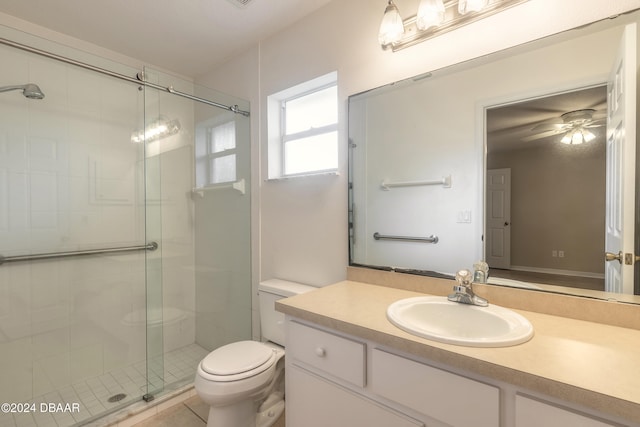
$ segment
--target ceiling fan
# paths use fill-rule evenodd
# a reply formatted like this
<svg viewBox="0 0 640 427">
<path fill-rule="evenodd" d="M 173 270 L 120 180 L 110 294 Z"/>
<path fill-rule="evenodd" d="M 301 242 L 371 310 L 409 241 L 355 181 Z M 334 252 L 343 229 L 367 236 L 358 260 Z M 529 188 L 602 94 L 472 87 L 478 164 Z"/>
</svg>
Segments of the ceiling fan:
<svg viewBox="0 0 640 427">
<path fill-rule="evenodd" d="M 571 145 L 576 145 L 593 140 L 597 136 L 590 130 L 607 125 L 605 111 L 598 111 L 594 109 L 580 109 L 564 113 L 556 118 L 542 122 L 531 129 L 536 134 L 522 138 L 523 141 L 530 141 L 557 135 L 563 135 L 560 142 Z"/>
</svg>

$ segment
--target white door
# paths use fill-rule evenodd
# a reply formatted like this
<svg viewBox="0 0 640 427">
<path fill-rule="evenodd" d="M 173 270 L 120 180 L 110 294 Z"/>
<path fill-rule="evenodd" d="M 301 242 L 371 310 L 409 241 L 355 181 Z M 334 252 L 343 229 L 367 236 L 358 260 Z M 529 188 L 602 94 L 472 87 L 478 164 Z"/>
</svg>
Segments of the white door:
<svg viewBox="0 0 640 427">
<path fill-rule="evenodd" d="M 620 45 L 618 54 L 609 78 L 607 90 L 608 94 L 607 141 L 606 201 L 605 278 L 605 291 L 633 294 L 634 224 L 635 184 L 634 180 L 635 170 L 636 123 L 635 119 L 636 69 L 636 24 L 631 24 L 626 26 Z"/>
<path fill-rule="evenodd" d="M 485 260 L 491 268 L 509 269 L 511 265 L 511 244 L 510 202 L 511 194 L 511 169 L 506 168 L 504 169 L 493 169 L 487 171 L 486 196 L 486 223 L 485 240 L 486 238 Z"/>
</svg>

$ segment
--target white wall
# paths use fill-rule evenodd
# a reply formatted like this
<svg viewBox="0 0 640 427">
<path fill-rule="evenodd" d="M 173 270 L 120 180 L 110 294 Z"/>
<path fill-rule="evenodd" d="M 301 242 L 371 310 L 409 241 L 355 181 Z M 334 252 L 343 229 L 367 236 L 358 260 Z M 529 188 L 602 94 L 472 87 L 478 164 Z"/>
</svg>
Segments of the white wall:
<svg viewBox="0 0 640 427">
<path fill-rule="evenodd" d="M 200 80 L 203 84 L 219 88 L 251 101 L 254 180 L 260 191 L 253 200 L 258 209 L 254 232 L 254 281 L 276 277 L 317 285 L 325 285 L 345 278 L 348 260 L 347 229 L 347 97 L 361 91 L 496 51 L 639 7 L 640 0 L 621 0 L 605 2 L 601 0 L 532 0 L 476 23 L 395 53 L 383 51 L 377 43 L 377 32 L 386 1 L 336 0 L 289 28 L 261 42 L 244 54 L 232 59 Z M 339 175 L 266 182 L 266 96 L 334 70 L 338 71 L 340 106 L 340 148 Z M 415 14 L 419 0 L 397 0 L 396 4 L 405 16 Z"/>
</svg>

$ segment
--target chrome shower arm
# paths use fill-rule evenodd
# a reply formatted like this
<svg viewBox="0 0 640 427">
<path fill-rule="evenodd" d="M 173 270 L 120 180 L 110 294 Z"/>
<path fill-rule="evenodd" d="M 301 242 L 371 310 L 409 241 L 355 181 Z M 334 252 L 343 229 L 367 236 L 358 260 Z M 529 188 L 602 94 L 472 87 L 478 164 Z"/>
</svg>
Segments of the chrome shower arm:
<svg viewBox="0 0 640 427">
<path fill-rule="evenodd" d="M 5 92 L 15 90 L 22 90 L 22 94 L 27 98 L 32 99 L 42 99 L 46 96 L 37 85 L 33 83 L 28 83 L 23 85 L 12 85 L 8 86 L 0 87 L 0 92 Z"/>
<path fill-rule="evenodd" d="M 15 90 L 24 90 L 25 86 L 26 85 L 14 85 L 12 86 L 8 86 L 0 87 L 0 92 L 5 92 Z"/>
</svg>

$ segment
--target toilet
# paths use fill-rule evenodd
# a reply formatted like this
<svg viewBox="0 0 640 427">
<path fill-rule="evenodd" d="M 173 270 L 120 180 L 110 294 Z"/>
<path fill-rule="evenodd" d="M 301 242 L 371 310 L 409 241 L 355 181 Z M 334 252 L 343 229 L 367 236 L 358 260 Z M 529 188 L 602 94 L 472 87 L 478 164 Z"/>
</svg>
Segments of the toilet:
<svg viewBox="0 0 640 427">
<path fill-rule="evenodd" d="M 284 409 L 284 315 L 276 311 L 274 305 L 276 300 L 310 291 L 317 288 L 309 286 L 277 279 L 260 282 L 258 290 L 261 328 L 263 342 L 251 341 L 240 341 L 225 345 L 209 353 L 198 365 L 194 383 L 196 392 L 201 399 L 210 406 L 207 427 L 269 427 L 278 420 Z"/>
</svg>

